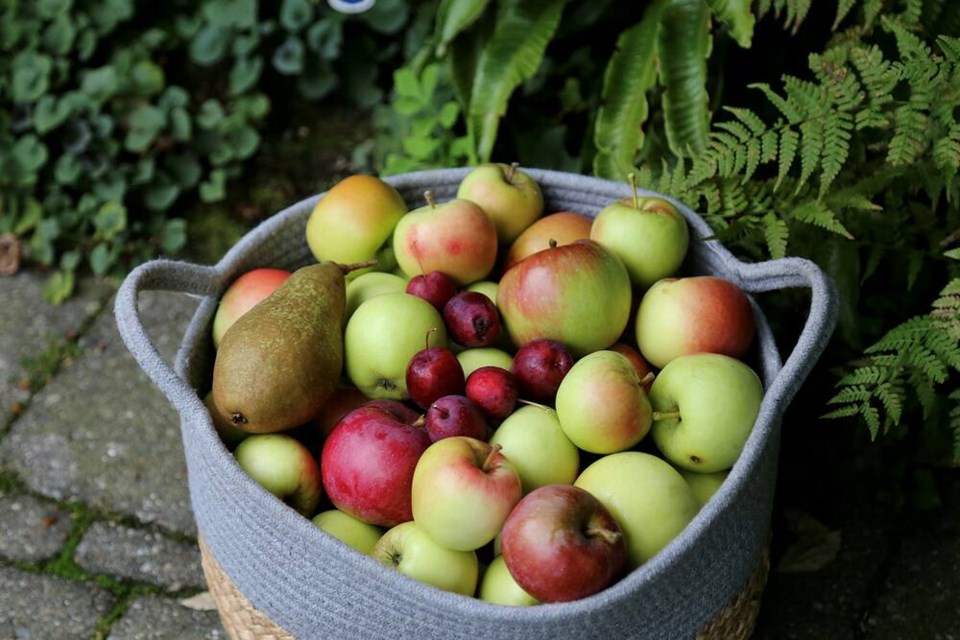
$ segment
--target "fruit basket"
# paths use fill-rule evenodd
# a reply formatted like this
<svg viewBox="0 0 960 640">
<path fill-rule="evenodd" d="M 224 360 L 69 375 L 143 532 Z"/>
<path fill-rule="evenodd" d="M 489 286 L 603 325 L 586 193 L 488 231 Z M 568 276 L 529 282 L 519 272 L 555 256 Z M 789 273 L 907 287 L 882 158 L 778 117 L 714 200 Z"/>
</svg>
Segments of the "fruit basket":
<svg viewBox="0 0 960 640">
<path fill-rule="evenodd" d="M 240 468 L 215 431 L 201 394 L 209 388 L 213 354 L 210 329 L 220 296 L 237 276 L 258 266 L 293 269 L 315 262 L 303 235 L 307 220 L 320 195 L 302 201 L 270 218 L 239 241 L 215 266 L 158 259 L 141 265 L 126 278 L 116 296 L 115 313 L 121 336 L 141 367 L 179 412 L 192 504 L 199 531 L 205 573 L 226 629 L 235 638 L 473 638 L 479 635 L 500 638 L 744 638 L 751 633 L 766 576 L 770 515 L 776 478 L 781 417 L 821 353 L 836 322 L 836 294 L 831 282 L 815 264 L 797 257 L 753 264 L 739 261 L 715 239 L 704 220 L 681 203 L 674 202 L 690 224 L 691 242 L 684 273 L 721 275 L 751 294 L 798 287 L 811 289 L 809 313 L 797 343 L 783 362 L 774 334 L 755 300 L 756 337 L 751 361 L 766 389 L 760 411 L 743 451 L 720 490 L 674 540 L 650 560 L 605 590 L 577 601 L 522 608 L 497 605 L 443 591 L 412 580 L 347 547 L 265 491 Z M 181 291 L 203 296 L 172 367 L 162 359 L 143 328 L 137 307 L 138 293 L 147 290 Z M 540 183 L 548 210 L 575 210 L 593 216 L 607 203 L 630 195 L 629 185 L 567 173 L 526 169 Z M 419 203 L 425 190 L 431 190 L 438 201 L 452 198 L 467 168 L 412 173 L 387 178 L 408 204 Z"/>
</svg>

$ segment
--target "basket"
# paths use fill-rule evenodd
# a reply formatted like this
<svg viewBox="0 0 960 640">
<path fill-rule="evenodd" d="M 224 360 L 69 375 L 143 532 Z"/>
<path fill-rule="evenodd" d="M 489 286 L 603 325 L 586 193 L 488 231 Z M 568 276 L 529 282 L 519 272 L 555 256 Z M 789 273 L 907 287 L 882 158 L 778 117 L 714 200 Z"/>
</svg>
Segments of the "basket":
<svg viewBox="0 0 960 640">
<path fill-rule="evenodd" d="M 746 638 L 753 628 L 767 571 L 766 553 L 777 468 L 781 417 L 826 345 L 837 318 L 837 295 L 831 282 L 814 263 L 795 257 L 753 264 L 741 262 L 714 239 L 706 222 L 682 203 L 673 201 L 689 222 L 692 241 L 685 272 L 715 274 L 731 279 L 750 294 L 799 287 L 811 290 L 809 313 L 796 345 L 783 363 L 769 324 L 754 300 L 757 330 L 753 363 L 766 388 L 760 412 L 743 452 L 721 488 L 680 535 L 652 559 L 605 590 L 578 601 L 525 607 L 506 607 L 439 590 L 413 580 L 370 559 L 322 531 L 266 491 L 241 470 L 217 436 L 201 397 L 209 387 L 213 355 L 210 328 L 219 298 L 233 279 L 250 269 L 271 266 L 290 270 L 314 262 L 304 237 L 305 223 L 321 194 L 286 208 L 243 237 L 215 266 L 168 260 L 149 261 L 130 272 L 117 293 L 114 310 L 121 337 L 142 368 L 179 412 L 193 510 L 200 535 L 203 566 L 224 625 L 232 638 L 415 638 L 419 640 L 471 640 L 479 635 L 501 639 L 609 638 Z M 203 298 L 188 328 L 173 367 L 163 360 L 145 331 L 137 309 L 138 292 L 155 289 L 188 292 Z M 613 200 L 630 196 L 628 185 L 569 173 L 525 169 L 542 187 L 548 211 L 573 210 L 592 215 Z M 416 172 L 387 178 L 413 207 L 428 188 L 440 201 L 453 197 L 468 168 Z"/>
</svg>

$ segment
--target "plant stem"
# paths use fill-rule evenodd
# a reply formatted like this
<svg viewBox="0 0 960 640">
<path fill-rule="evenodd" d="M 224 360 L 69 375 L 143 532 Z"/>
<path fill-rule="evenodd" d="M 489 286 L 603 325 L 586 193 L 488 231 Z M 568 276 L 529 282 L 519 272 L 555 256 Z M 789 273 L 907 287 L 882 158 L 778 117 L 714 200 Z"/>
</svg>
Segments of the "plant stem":
<svg viewBox="0 0 960 640">
<path fill-rule="evenodd" d="M 652 417 L 653 421 L 672 420 L 677 420 L 681 419 L 681 413 L 678 409 L 673 411 L 669 411 L 663 412 L 654 411 Z"/>
</svg>

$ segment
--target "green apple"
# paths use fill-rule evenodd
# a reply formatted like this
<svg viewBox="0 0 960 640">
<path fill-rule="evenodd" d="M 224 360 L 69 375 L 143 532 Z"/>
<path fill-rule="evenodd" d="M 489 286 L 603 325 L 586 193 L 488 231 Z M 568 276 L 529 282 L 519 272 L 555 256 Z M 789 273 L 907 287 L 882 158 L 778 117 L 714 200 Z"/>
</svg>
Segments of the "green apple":
<svg viewBox="0 0 960 640">
<path fill-rule="evenodd" d="M 457 358 L 463 369 L 465 377 L 469 377 L 470 373 L 484 366 L 497 366 L 510 372 L 513 359 L 512 355 L 501 349 L 493 347 L 477 347 L 463 350 L 457 353 Z"/>
<path fill-rule="evenodd" d="M 288 271 L 270 268 L 257 268 L 244 273 L 231 283 L 221 298 L 214 319 L 212 329 L 212 336 L 214 347 L 218 347 L 224 333 L 236 320 L 258 303 L 267 297 L 274 291 L 292 274 Z"/>
<path fill-rule="evenodd" d="M 509 245 L 528 227 L 542 216 L 544 205 L 543 195 L 538 184 L 529 174 L 518 168 L 518 164 L 484 163 L 471 170 L 463 179 L 458 188 L 457 197 L 475 202 L 483 209 L 495 224 L 498 241 L 503 245 Z"/>
<path fill-rule="evenodd" d="M 242 469 L 268 491 L 279 498 L 302 515 L 309 517 L 314 513 L 322 496 L 322 483 L 318 465 L 314 457 L 304 445 L 293 437 L 283 434 L 252 434 L 239 444 L 234 453 L 237 462 Z"/>
<path fill-rule="evenodd" d="M 599 350 L 585 356 L 576 362 L 563 378 L 556 393 L 555 406 L 561 427 L 572 442 L 579 448 L 592 453 L 607 454 L 629 449 L 642 440 L 650 430 L 652 419 L 652 408 L 637 372 L 627 357 L 617 351 Z"/>
<path fill-rule="evenodd" d="M 533 606 L 540 602 L 520 587 L 507 568 L 502 555 L 498 555 L 490 563 L 483 574 L 477 596 L 484 601 L 507 606 Z"/>
<path fill-rule="evenodd" d="M 639 451 L 626 451 L 603 456 L 584 469 L 574 484 L 592 494 L 609 510 L 620 525 L 625 537 L 629 568 L 635 568 L 650 559 L 679 534 L 699 511 L 699 503 L 683 477 L 668 463 L 656 456 Z"/>
<path fill-rule="evenodd" d="M 361 303 L 370 298 L 387 293 L 395 293 L 404 292 L 408 281 L 400 276 L 390 273 L 374 271 L 361 274 L 347 283 L 346 290 L 346 299 L 344 321 L 348 321 L 351 316 Z"/>
<path fill-rule="evenodd" d="M 663 368 L 676 357 L 700 352 L 717 353 L 741 359 L 748 351 L 756 331 L 751 304 L 745 293 L 734 282 L 715 276 L 695 276 L 682 278 L 667 278 L 656 283 L 643 295 L 638 308 L 635 325 L 637 343 L 643 356 L 656 367 Z"/>
<path fill-rule="evenodd" d="M 320 513 L 313 517 L 312 521 L 317 527 L 340 540 L 351 547 L 364 554 L 371 555 L 374 547 L 383 533 L 382 529 L 362 521 L 338 509 L 330 509 Z"/>
<path fill-rule="evenodd" d="M 635 184 L 631 174 L 632 197 L 619 200 L 606 206 L 596 216 L 591 227 L 590 237 L 617 254 L 627 267 L 632 284 L 639 289 L 646 289 L 658 280 L 674 275 L 679 269 L 686 255 L 689 244 L 689 233 L 686 220 L 673 204 L 661 198 L 637 196 Z"/>
<path fill-rule="evenodd" d="M 680 468 L 677 470 L 687 482 L 702 508 L 719 489 L 729 474 L 729 470 L 710 473 L 701 473 Z"/>
<path fill-rule="evenodd" d="M 630 318 L 632 295 L 630 280 L 622 261 L 610 251 L 592 240 L 579 240 L 569 244 L 556 246 L 534 253 L 507 270 L 500 279 L 497 303 L 506 329 L 513 343 L 518 347 L 537 338 L 547 338 L 563 343 L 576 358 L 614 344 L 622 333 Z"/>
<path fill-rule="evenodd" d="M 307 242 L 311 251 L 318 261 L 329 260 L 345 264 L 377 260 L 376 271 L 390 271 L 395 265 L 392 247 L 392 235 L 398 222 L 407 212 L 406 204 L 395 188 L 375 176 L 363 175 L 354 175 L 343 179 L 326 192 L 316 204 L 307 221 L 305 232 Z M 345 277 L 350 280 L 370 268 L 352 272 Z"/>
<path fill-rule="evenodd" d="M 500 450 L 499 446 L 466 436 L 452 436 L 434 442 L 421 455 L 414 472 L 411 490 L 413 519 L 435 541 L 446 548 L 464 551 L 477 549 L 493 540 L 522 493 L 520 476 L 515 467 Z"/>
<path fill-rule="evenodd" d="M 391 567 L 412 578 L 440 589 L 468 596 L 475 594 L 479 573 L 479 564 L 475 551 L 459 551 L 448 549 L 438 544 L 414 521 L 408 521 L 391 528 L 379 539 L 371 554 L 374 558 L 387 566 Z"/>
<path fill-rule="evenodd" d="M 407 399 L 406 376 L 407 366 L 412 357 L 425 346 L 428 333 L 430 333 L 430 347 L 447 347 L 447 335 L 441 315 L 429 302 L 404 292 L 379 295 L 364 301 L 352 315 L 344 330 L 344 356 L 346 372 L 351 382 L 371 399 Z"/>
<path fill-rule="evenodd" d="M 502 451 L 514 465 L 519 473 L 524 494 L 546 484 L 573 484 L 579 471 L 579 451 L 566 435 L 562 429 L 555 410 L 545 406 L 525 405 L 517 409 L 500 424 L 488 442 L 502 446 Z"/>
<path fill-rule="evenodd" d="M 719 354 L 702 353 L 678 357 L 673 360 L 657 375 L 651 388 L 650 401 L 654 410 L 653 440 L 666 459 L 678 467 L 705 473 L 729 469 L 738 458 L 757 418 L 764 393 L 762 383 L 752 368 L 739 360 Z"/>
<path fill-rule="evenodd" d="M 435 204 L 431 194 L 427 192 L 428 205 L 412 211 L 397 223 L 393 236 L 393 249 L 397 262 L 408 278 L 434 271 L 441 271 L 452 279 L 458 287 L 484 279 L 493 269 L 497 256 L 497 244 L 496 229 L 492 221 L 478 205 L 468 200 L 457 199 Z"/>
</svg>

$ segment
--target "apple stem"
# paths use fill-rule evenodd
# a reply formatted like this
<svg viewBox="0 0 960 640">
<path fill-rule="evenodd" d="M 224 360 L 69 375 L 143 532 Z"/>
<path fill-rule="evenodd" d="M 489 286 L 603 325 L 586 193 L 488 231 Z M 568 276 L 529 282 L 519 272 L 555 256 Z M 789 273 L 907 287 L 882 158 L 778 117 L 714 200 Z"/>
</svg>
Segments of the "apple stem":
<svg viewBox="0 0 960 640">
<path fill-rule="evenodd" d="M 677 420 L 681 419 L 681 413 L 678 409 L 673 411 L 668 411 L 664 412 L 654 411 L 652 415 L 653 421 L 673 420 Z"/>
<path fill-rule="evenodd" d="M 639 209 L 639 198 L 637 190 L 636 178 L 636 174 L 634 172 L 630 172 L 627 176 L 628 182 L 630 185 L 632 192 L 633 204 L 634 208 Z"/>
<path fill-rule="evenodd" d="M 424 192 L 424 197 L 427 203 L 430 208 L 435 208 L 436 204 L 434 194 L 431 189 Z"/>
<path fill-rule="evenodd" d="M 425 349 L 429 349 L 429 339 L 431 335 L 432 334 L 438 331 L 438 327 L 432 327 L 426 332 L 425 337 Z"/>
<path fill-rule="evenodd" d="M 517 169 L 519 166 L 519 162 L 511 162 L 507 169 L 506 168 L 505 177 L 507 182 L 512 183 Z"/>
<path fill-rule="evenodd" d="M 609 544 L 616 544 L 622 537 L 622 533 L 618 531 L 615 531 L 601 527 L 589 527 L 583 532 L 587 537 L 592 538 L 599 537 Z"/>
<path fill-rule="evenodd" d="M 482 466 L 482 470 L 485 472 L 489 472 L 489 468 L 493 461 L 493 460 L 498 454 L 503 447 L 498 443 L 494 443 L 496 444 L 491 445 L 491 449 L 489 453 L 485 459 Z"/>
<path fill-rule="evenodd" d="M 345 275 L 353 271 L 369 267 L 377 266 L 378 261 L 375 259 L 365 261 L 347 264 L 336 263 L 343 275 Z"/>
<path fill-rule="evenodd" d="M 517 402 L 521 404 L 532 406 L 542 409 L 547 410 L 552 409 L 548 405 L 540 403 L 533 401 L 522 399 L 518 399 Z"/>
<path fill-rule="evenodd" d="M 410 425 L 417 428 L 424 428 L 426 424 L 426 414 L 422 414 Z"/>
<path fill-rule="evenodd" d="M 642 387 L 652 383 L 655 378 L 655 374 L 652 372 L 648 372 L 640 381 L 639 383 Z"/>
</svg>

